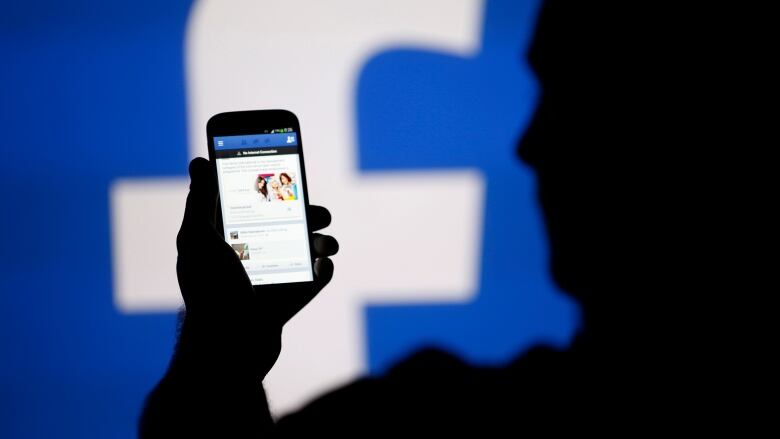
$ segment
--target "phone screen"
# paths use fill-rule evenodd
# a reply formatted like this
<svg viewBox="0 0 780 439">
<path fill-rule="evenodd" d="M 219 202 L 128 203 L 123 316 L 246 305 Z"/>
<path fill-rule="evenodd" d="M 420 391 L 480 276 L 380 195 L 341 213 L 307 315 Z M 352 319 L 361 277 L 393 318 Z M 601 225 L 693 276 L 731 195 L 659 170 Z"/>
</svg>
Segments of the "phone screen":
<svg viewBox="0 0 780 439">
<path fill-rule="evenodd" d="M 258 285 L 313 281 L 313 276 L 304 198 L 305 194 L 301 183 L 302 175 L 298 133 L 289 128 L 282 128 L 273 132 L 251 135 L 222 136 L 213 138 L 225 239 L 232 247 L 243 264 L 253 285 Z"/>
</svg>

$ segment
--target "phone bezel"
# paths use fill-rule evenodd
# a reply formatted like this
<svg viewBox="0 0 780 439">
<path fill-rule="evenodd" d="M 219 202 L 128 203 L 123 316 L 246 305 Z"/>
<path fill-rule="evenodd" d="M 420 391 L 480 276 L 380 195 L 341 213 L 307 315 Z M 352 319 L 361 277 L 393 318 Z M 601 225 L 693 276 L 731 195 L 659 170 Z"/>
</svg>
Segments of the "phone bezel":
<svg viewBox="0 0 780 439">
<path fill-rule="evenodd" d="M 266 130 L 292 127 L 298 137 L 298 150 L 300 162 L 300 182 L 304 197 L 304 204 L 311 262 L 311 268 L 312 281 L 252 285 L 256 290 L 264 287 L 285 288 L 292 289 L 312 285 L 315 277 L 314 268 L 315 256 L 313 242 L 313 232 L 309 215 L 309 197 L 305 167 L 302 135 L 298 118 L 292 111 L 278 109 L 271 110 L 255 110 L 226 112 L 217 114 L 211 117 L 207 123 L 208 153 L 214 175 L 218 178 L 216 166 L 216 156 L 214 142 L 214 138 L 224 136 L 262 134 Z M 218 195 L 216 214 L 216 226 L 219 234 L 224 240 L 224 230 L 220 195 Z"/>
</svg>

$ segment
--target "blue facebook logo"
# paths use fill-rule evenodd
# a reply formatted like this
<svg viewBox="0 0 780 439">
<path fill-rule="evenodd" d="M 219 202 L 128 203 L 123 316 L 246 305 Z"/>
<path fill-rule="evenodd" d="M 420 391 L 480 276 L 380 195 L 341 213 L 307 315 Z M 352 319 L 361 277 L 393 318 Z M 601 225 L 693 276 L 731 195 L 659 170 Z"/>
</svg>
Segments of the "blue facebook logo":
<svg viewBox="0 0 780 439">
<path fill-rule="evenodd" d="M 143 398 L 165 370 L 175 337 L 175 307 L 127 314 L 116 303 L 117 276 L 126 270 L 116 259 L 118 244 L 111 239 L 118 212 L 109 190 L 118 178 L 154 179 L 183 178 L 193 145 L 205 140 L 204 128 L 192 119 L 203 99 L 187 95 L 188 87 L 199 89 L 184 55 L 189 21 L 229 6 L 205 1 L 192 8 L 190 2 L 70 2 L 67 6 L 48 0 L 4 4 L 0 43 L 8 61 L 0 72 L 4 145 L 0 172 L 6 209 L 0 223 L 6 232 L 1 257 L 0 380 L 0 437 L 132 437 Z M 419 347 L 433 345 L 450 350 L 477 364 L 499 364 L 537 343 L 566 345 L 579 323 L 577 306 L 555 289 L 547 265 L 547 244 L 531 171 L 516 159 L 515 147 L 532 116 L 539 90 L 524 58 L 539 5 L 535 2 L 465 0 L 417 5 L 420 28 L 409 29 L 414 10 L 394 23 L 388 15 L 382 25 L 400 27 L 359 60 L 357 76 L 347 69 L 341 75 L 350 85 L 345 100 L 354 102 L 355 113 L 338 113 L 354 127 L 357 176 L 416 171 L 402 197 L 423 200 L 438 192 L 424 175 L 445 170 L 475 169 L 484 179 L 484 201 L 476 204 L 481 224 L 475 262 L 475 293 L 468 300 L 403 303 L 361 298 L 364 325 L 355 325 L 365 346 L 365 365 L 344 369 L 342 381 L 364 371 L 378 374 Z M 478 10 L 478 45 L 470 56 L 438 50 L 463 27 L 459 17 L 471 17 Z M 315 160 L 316 127 L 317 112 L 301 118 L 307 141 L 307 162 Z M 424 272 L 426 255 L 436 258 L 444 250 L 422 245 L 404 248 Z M 345 0 L 322 11 L 336 16 L 361 13 L 359 3 Z M 277 103 L 260 95 L 255 103 L 234 96 L 223 105 L 271 107 Z M 451 16 L 452 36 L 432 27 Z M 239 108 L 202 105 L 204 114 Z M 134 220 L 154 219 L 154 211 L 135 212 Z M 301 390 L 301 403 L 315 396 L 313 388 Z M 282 11 L 296 2 L 265 2 Z M 337 258 L 337 277 L 349 278 L 351 273 L 342 271 Z M 334 211 L 336 223 L 350 211 Z M 423 8 L 442 8 L 441 18 Z M 450 236 L 454 249 L 462 236 Z M 393 272 L 390 276 L 403 277 L 409 272 Z M 406 8 L 402 2 L 384 7 Z M 314 175 L 318 163 L 308 165 Z"/>
</svg>

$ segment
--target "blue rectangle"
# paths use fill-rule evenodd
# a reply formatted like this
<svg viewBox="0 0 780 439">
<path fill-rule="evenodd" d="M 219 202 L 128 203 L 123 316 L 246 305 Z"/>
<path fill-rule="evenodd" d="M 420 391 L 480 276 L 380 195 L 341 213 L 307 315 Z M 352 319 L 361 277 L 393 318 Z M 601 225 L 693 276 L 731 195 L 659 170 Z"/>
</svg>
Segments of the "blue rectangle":
<svg viewBox="0 0 780 439">
<path fill-rule="evenodd" d="M 258 148 L 289 147 L 298 146 L 297 132 L 289 132 L 287 133 L 261 134 L 253 135 L 225 136 L 214 138 L 214 144 L 215 150 L 222 150 L 243 149 Z"/>
</svg>

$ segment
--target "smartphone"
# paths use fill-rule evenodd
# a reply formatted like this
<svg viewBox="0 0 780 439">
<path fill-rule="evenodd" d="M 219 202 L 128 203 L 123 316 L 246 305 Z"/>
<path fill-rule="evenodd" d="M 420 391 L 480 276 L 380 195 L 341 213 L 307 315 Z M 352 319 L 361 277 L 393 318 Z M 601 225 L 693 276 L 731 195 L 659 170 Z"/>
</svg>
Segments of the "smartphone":
<svg viewBox="0 0 780 439">
<path fill-rule="evenodd" d="M 259 110 L 219 113 L 208 120 L 207 129 L 209 157 L 215 168 L 219 191 L 216 225 L 243 265 L 253 285 L 308 283 L 314 281 L 312 241 L 312 231 L 307 220 L 308 200 L 301 133 L 298 119 L 292 112 L 284 110 Z"/>
</svg>

